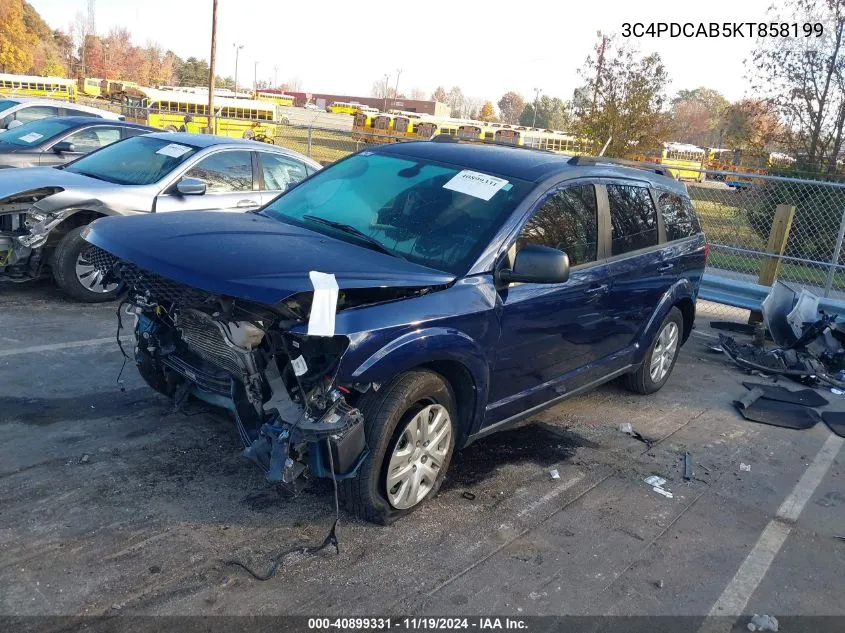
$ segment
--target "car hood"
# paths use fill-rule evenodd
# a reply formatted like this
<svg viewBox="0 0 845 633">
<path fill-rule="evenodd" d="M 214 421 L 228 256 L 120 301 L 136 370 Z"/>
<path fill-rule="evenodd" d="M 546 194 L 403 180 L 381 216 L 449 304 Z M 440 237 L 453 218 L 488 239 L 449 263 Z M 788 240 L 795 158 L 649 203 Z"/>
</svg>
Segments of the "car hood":
<svg viewBox="0 0 845 633">
<path fill-rule="evenodd" d="M 90 189 L 105 183 L 89 177 L 59 169 L 48 167 L 34 167 L 0 171 L 0 199 L 35 190 L 47 188 L 54 188 L 61 190 L 72 188 Z"/>
<path fill-rule="evenodd" d="M 274 306 L 297 293 L 313 291 L 309 275 L 311 271 L 334 274 L 340 289 L 385 288 L 417 288 L 447 285 L 456 279 L 452 275 L 263 216 L 249 213 L 207 212 L 175 212 L 150 216 L 106 217 L 91 224 L 84 235 L 89 242 L 140 268 L 199 289 Z"/>
</svg>

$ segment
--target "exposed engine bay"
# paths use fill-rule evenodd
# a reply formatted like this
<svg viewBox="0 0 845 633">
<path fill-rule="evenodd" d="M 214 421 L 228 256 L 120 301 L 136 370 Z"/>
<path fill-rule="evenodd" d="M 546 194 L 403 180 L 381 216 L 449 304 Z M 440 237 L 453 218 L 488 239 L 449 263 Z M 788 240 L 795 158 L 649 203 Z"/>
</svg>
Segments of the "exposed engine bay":
<svg viewBox="0 0 845 633">
<path fill-rule="evenodd" d="M 270 482 L 292 484 L 305 474 L 340 479 L 354 477 L 367 454 L 362 414 L 352 405 L 359 394 L 378 386 L 336 383 L 338 368 L 350 341 L 344 336 L 310 336 L 292 333 L 289 328 L 302 323 L 302 311 L 309 299 L 295 296 L 276 308 L 202 291 L 165 278 L 121 260 L 94 246 L 89 256 L 99 270 L 121 280 L 129 291 L 118 309 L 121 321 L 127 315 L 134 316 L 135 349 L 134 360 L 144 380 L 154 389 L 174 400 L 175 406 L 181 408 L 190 396 L 231 411 L 244 447 L 243 455 L 260 467 Z"/>
</svg>

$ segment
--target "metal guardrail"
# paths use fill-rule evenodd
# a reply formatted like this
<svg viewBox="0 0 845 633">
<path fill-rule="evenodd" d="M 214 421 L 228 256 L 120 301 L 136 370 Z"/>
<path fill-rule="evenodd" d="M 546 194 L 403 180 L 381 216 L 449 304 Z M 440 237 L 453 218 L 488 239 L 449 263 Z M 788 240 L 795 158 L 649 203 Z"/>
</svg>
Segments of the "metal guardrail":
<svg viewBox="0 0 845 633">
<path fill-rule="evenodd" d="M 704 273 L 699 293 L 699 298 L 708 301 L 747 310 L 760 311 L 762 302 L 771 291 L 771 287 L 737 279 L 726 277 L 712 273 Z M 845 315 L 845 300 L 829 298 L 820 298 L 819 309 L 829 314 Z"/>
</svg>

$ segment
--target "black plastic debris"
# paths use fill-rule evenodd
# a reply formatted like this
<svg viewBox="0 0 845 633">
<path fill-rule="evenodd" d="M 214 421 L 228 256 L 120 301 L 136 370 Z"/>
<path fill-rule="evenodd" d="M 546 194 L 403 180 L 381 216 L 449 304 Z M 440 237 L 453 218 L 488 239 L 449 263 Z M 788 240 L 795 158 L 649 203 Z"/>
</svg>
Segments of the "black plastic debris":
<svg viewBox="0 0 845 633">
<path fill-rule="evenodd" d="M 821 395 L 813 389 L 803 389 L 793 391 L 777 385 L 770 385 L 758 383 L 746 382 L 742 382 L 743 386 L 750 390 L 759 389 L 763 391 L 763 398 L 782 402 L 810 407 L 815 407 L 824 406 L 830 403 Z"/>
<path fill-rule="evenodd" d="M 692 460 L 691 456 L 689 452 L 684 452 L 684 472 L 683 476 L 684 480 L 690 481 L 693 475 Z"/>
<path fill-rule="evenodd" d="M 746 419 L 756 422 L 784 428 L 800 430 L 811 428 L 821 420 L 817 411 L 803 406 L 765 399 L 763 390 L 754 388 L 742 398 L 733 402 L 740 414 Z"/>
<path fill-rule="evenodd" d="M 822 418 L 830 430 L 836 435 L 840 437 L 845 437 L 845 412 L 836 412 L 831 411 L 822 413 Z"/>
</svg>

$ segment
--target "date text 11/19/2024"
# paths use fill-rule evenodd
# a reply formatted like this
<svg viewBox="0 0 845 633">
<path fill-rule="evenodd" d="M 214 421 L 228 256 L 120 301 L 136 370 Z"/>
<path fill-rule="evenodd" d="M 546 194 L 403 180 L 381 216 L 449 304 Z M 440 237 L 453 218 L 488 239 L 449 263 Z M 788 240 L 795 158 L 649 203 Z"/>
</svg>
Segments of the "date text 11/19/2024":
<svg viewBox="0 0 845 633">
<path fill-rule="evenodd" d="M 378 630 L 409 630 L 432 631 L 461 630 L 517 630 L 528 631 L 527 621 L 518 618 L 498 617 L 401 617 L 394 618 L 376 617 L 357 617 L 339 618 L 309 618 L 307 627 L 311 631 Z"/>
</svg>

